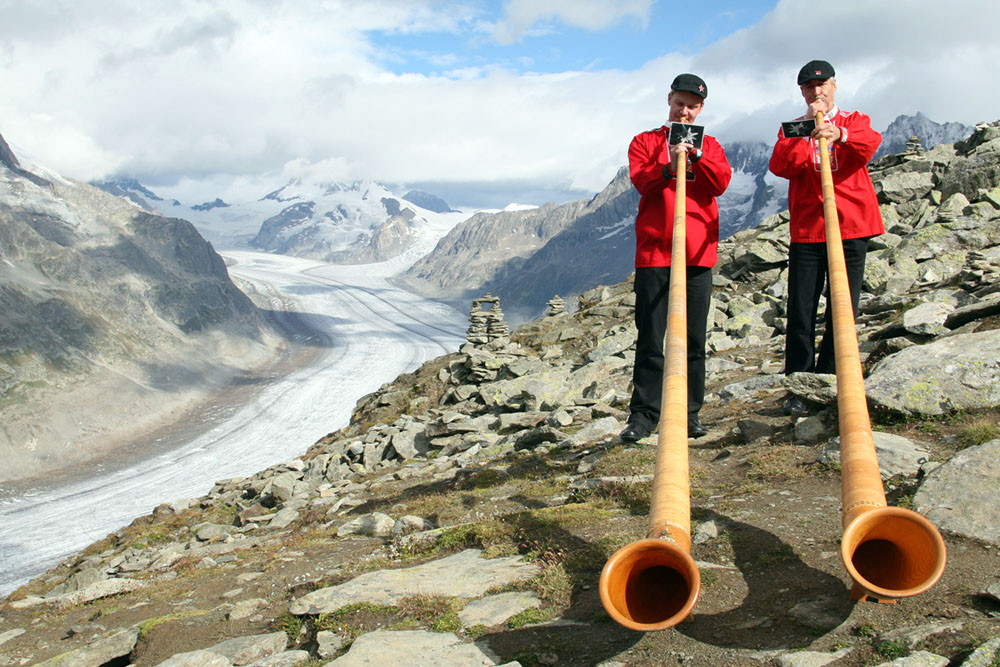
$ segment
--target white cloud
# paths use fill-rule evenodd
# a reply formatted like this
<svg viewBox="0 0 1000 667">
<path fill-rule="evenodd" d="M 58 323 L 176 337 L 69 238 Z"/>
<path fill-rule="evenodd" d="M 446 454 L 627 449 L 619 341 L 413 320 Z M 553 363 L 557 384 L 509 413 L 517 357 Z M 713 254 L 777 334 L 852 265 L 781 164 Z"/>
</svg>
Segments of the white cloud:
<svg viewBox="0 0 1000 667">
<path fill-rule="evenodd" d="M 801 113 L 802 101 L 793 79 L 801 64 L 814 57 L 829 59 L 838 68 L 838 102 L 870 113 L 876 127 L 885 127 L 897 114 L 922 111 L 934 120 L 972 123 L 1000 118 L 999 42 L 991 33 L 1000 16 L 994 1 L 957 0 L 945 6 L 911 0 L 847 1 L 819 10 L 807 0 L 784 0 L 756 24 L 693 54 L 653 54 L 637 69 L 524 74 L 496 64 L 470 60 L 452 49 L 434 56 L 451 70 L 439 75 L 394 74 L 366 31 L 414 35 L 430 27 L 477 39 L 493 29 L 512 38 L 546 26 L 576 26 L 590 30 L 647 19 L 655 9 L 650 0 L 630 2 L 511 0 L 498 20 L 489 20 L 479 5 L 432 1 L 276 3 L 259 0 L 218 0 L 214 2 L 134 3 L 121 0 L 0 3 L 0 133 L 67 176 L 89 180 L 122 170 L 207 198 L 206 187 L 243 189 L 280 186 L 292 166 L 338 180 L 369 179 L 395 183 L 521 182 L 594 192 L 604 186 L 625 161 L 628 142 L 635 133 L 663 123 L 668 82 L 680 71 L 696 71 L 708 81 L 710 94 L 702 120 L 719 138 L 773 140 L 778 122 Z"/>
</svg>

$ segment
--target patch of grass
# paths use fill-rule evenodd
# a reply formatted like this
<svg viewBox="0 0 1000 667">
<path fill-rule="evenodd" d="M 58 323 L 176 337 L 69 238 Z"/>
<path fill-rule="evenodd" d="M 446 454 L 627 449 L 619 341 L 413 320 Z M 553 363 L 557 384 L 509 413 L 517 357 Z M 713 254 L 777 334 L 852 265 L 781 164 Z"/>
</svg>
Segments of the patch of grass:
<svg viewBox="0 0 1000 667">
<path fill-rule="evenodd" d="M 481 548 L 484 552 L 484 556 L 490 558 L 505 555 L 513 555 L 518 553 L 518 547 L 514 540 L 515 529 L 506 522 L 499 520 L 492 520 L 475 524 L 466 524 L 445 530 L 438 542 L 438 547 L 442 550 L 455 550 L 467 548 Z"/>
<path fill-rule="evenodd" d="M 651 481 L 631 484 L 625 483 L 602 484 L 596 488 L 579 491 L 572 497 L 577 504 L 585 504 L 591 501 L 605 501 L 614 507 L 619 507 L 628 511 L 632 516 L 641 516 L 648 515 L 650 507 L 650 500 L 652 485 Z"/>
<path fill-rule="evenodd" d="M 880 655 L 888 660 L 892 660 L 909 655 L 909 650 L 903 643 L 891 640 L 881 642 L 875 647 L 875 651 Z"/>
<path fill-rule="evenodd" d="M 530 581 L 531 588 L 538 594 L 541 599 L 552 602 L 569 602 L 573 586 L 572 579 L 564 566 L 559 563 L 546 568 L 535 578 Z"/>
<path fill-rule="evenodd" d="M 477 624 L 466 629 L 465 634 L 469 638 L 474 640 L 487 634 L 488 630 L 487 626 L 481 624 Z"/>
<path fill-rule="evenodd" d="M 995 439 L 1000 438 L 1000 426 L 993 420 L 984 418 L 980 418 L 967 425 L 960 429 L 957 435 L 959 443 L 966 447 L 976 446 Z"/>
<path fill-rule="evenodd" d="M 172 534 L 169 528 L 163 525 L 155 525 L 149 530 L 137 536 L 129 545 L 129 547 L 139 550 L 158 544 L 163 544 L 171 541 Z"/>
<path fill-rule="evenodd" d="M 405 619 L 411 620 L 435 632 L 457 632 L 462 626 L 457 613 L 461 603 L 457 598 L 438 595 L 417 594 L 400 600 L 396 607 L 399 615 Z"/>
<path fill-rule="evenodd" d="M 749 468 L 747 475 L 748 479 L 772 482 L 776 479 L 782 479 L 786 480 L 797 479 L 805 476 L 805 471 L 801 465 L 802 447 L 789 445 L 779 446 L 768 445 L 747 456 L 746 461 Z"/>
<path fill-rule="evenodd" d="M 326 630 L 335 632 L 347 637 L 352 641 L 362 634 L 382 625 L 391 624 L 397 620 L 397 608 L 387 605 L 377 605 L 372 603 L 362 602 L 345 606 L 334 612 L 319 615 L 315 618 L 314 625 L 316 631 Z"/>
<path fill-rule="evenodd" d="M 525 626 L 543 622 L 549 620 L 552 616 L 552 610 L 539 607 L 534 607 L 522 611 L 510 617 L 506 622 L 506 626 L 511 629 L 517 629 Z"/>
<path fill-rule="evenodd" d="M 656 448 L 627 448 L 620 445 L 611 449 L 594 467 L 594 473 L 599 476 L 618 476 L 651 473 L 655 464 Z"/>
<path fill-rule="evenodd" d="M 868 624 L 863 624 L 853 629 L 853 634 L 858 637 L 873 638 L 877 633 L 876 629 L 872 625 Z"/>
<path fill-rule="evenodd" d="M 304 625 L 303 617 L 292 614 L 287 611 L 271 623 L 271 629 L 274 631 L 283 631 L 293 641 L 298 638 Z"/>
<path fill-rule="evenodd" d="M 202 616 L 209 614 L 208 610 L 193 609 L 148 619 L 139 623 L 139 639 L 146 637 L 150 632 L 158 626 L 164 623 L 177 620 Z"/>
<path fill-rule="evenodd" d="M 793 548 L 785 543 L 779 543 L 775 549 L 758 553 L 754 560 L 754 564 L 762 568 L 768 567 L 776 564 L 795 560 L 796 558 Z"/>
</svg>

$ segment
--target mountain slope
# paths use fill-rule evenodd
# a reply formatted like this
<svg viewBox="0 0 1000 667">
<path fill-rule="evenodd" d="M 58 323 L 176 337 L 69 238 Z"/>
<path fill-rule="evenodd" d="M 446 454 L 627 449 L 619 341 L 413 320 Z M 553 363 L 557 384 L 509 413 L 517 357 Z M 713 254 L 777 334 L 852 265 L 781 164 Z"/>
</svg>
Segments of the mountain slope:
<svg viewBox="0 0 1000 667">
<path fill-rule="evenodd" d="M 60 179 L 51 182 L 21 168 L 0 137 L 0 251 L 0 405 L 5 416 L 0 431 L 0 452 L 6 463 L 0 480 L 37 472 L 40 464 L 53 469 L 88 457 L 97 443 L 119 426 L 135 423 L 138 413 L 153 413 L 181 404 L 184 392 L 196 391 L 205 379 L 231 374 L 241 366 L 260 364 L 268 358 L 268 329 L 258 309 L 230 280 L 224 262 L 189 222 L 145 213 L 130 203 L 92 187 Z"/>
</svg>

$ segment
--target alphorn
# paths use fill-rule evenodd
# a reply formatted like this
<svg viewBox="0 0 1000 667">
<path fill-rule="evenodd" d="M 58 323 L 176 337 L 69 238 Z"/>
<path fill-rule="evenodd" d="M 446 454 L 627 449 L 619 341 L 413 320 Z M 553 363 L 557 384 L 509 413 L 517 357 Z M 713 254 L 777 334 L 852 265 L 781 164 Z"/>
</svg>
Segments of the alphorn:
<svg viewBox="0 0 1000 667">
<path fill-rule="evenodd" d="M 653 631 L 672 627 L 689 615 L 697 600 L 700 590 L 700 573 L 690 553 L 690 499 L 687 436 L 687 358 L 686 267 L 686 154 L 679 151 L 676 169 L 675 210 L 671 256 L 682 261 L 673 261 L 668 288 L 668 309 L 658 445 L 646 539 L 630 543 L 617 551 L 607 561 L 600 576 L 599 591 L 603 606 L 612 619 L 627 628 L 640 631 Z"/>
<path fill-rule="evenodd" d="M 842 478 L 842 524 L 841 557 L 853 582 L 850 600 L 863 600 L 869 597 L 885 602 L 919 594 L 931 588 L 942 575 L 946 560 L 945 544 L 936 527 L 919 513 L 903 508 L 887 506 L 868 411 L 857 336 L 840 230 L 827 139 L 819 137 L 819 149 L 827 250 L 828 274 L 834 341 Z M 817 112 L 817 125 L 823 122 L 823 112 Z"/>
</svg>

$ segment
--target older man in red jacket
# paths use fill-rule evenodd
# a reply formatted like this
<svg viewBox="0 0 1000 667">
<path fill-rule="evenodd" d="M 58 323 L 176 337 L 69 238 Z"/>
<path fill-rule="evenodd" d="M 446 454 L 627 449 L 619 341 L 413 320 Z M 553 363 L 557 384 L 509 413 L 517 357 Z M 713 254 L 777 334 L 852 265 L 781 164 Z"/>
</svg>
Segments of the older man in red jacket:
<svg viewBox="0 0 1000 667">
<path fill-rule="evenodd" d="M 697 417 L 704 401 L 706 327 L 711 298 L 712 268 L 716 262 L 719 233 L 719 219 L 716 198 L 725 192 L 733 172 L 716 138 L 705 135 L 698 151 L 689 143 L 669 144 L 669 125 L 664 126 L 634 136 L 628 151 L 631 179 L 640 195 L 636 226 L 635 318 L 637 337 L 629 422 L 620 437 L 627 441 L 636 441 L 650 434 L 659 420 L 664 362 L 663 351 L 668 305 L 669 278 L 672 265 L 686 266 L 687 276 L 688 375 L 688 436 L 699 437 L 708 432 Z M 673 80 L 668 98 L 669 122 L 693 123 L 704 107 L 708 87 L 701 78 L 692 74 L 680 74 Z M 686 257 L 675 262 L 671 252 L 677 178 L 686 178 Z M 675 173 L 679 152 L 685 152 L 690 166 L 688 175 Z"/>
<path fill-rule="evenodd" d="M 808 137 L 787 137 L 780 131 L 769 164 L 770 172 L 789 180 L 790 240 L 785 361 L 785 373 L 802 372 L 832 373 L 836 371 L 830 308 L 826 310 L 826 326 L 817 360 L 815 356 L 816 315 L 827 274 L 826 238 L 818 140 L 822 137 L 827 139 L 840 229 L 853 307 L 856 317 L 869 238 L 885 233 L 879 207 L 867 166 L 881 142 L 881 135 L 871 128 L 869 116 L 859 112 L 846 112 L 837 107 L 834 100 L 837 87 L 834 68 L 827 61 L 813 60 L 801 68 L 797 81 L 808 110 L 799 120 L 815 119 L 818 111 L 825 116 Z M 793 395 L 784 404 L 786 414 L 805 412 L 805 406 Z"/>
</svg>

